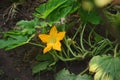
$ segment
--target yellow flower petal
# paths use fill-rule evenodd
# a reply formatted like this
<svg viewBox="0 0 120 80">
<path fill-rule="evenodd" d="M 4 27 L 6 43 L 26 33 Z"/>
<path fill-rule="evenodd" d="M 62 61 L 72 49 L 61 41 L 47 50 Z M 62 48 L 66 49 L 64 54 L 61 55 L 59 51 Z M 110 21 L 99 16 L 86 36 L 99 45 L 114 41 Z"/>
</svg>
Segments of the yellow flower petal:
<svg viewBox="0 0 120 80">
<path fill-rule="evenodd" d="M 59 40 L 59 41 L 63 39 L 65 35 L 65 32 L 59 32 L 57 35 L 57 40 Z"/>
<path fill-rule="evenodd" d="M 44 34 L 40 34 L 39 37 L 42 41 L 42 42 L 47 43 L 47 47 L 44 48 L 43 52 L 44 54 L 52 49 L 52 48 L 56 50 L 61 51 L 61 45 L 60 41 L 64 38 L 65 34 L 65 32 L 59 32 L 58 34 L 57 29 L 55 26 L 53 26 L 50 31 L 49 35 Z"/>
<path fill-rule="evenodd" d="M 48 44 L 47 43 L 47 47 L 44 48 L 43 52 L 44 54 L 52 49 L 52 45 Z"/>
<path fill-rule="evenodd" d="M 55 26 L 53 26 L 50 31 L 50 36 L 56 36 L 57 34 L 57 30 Z"/>
<path fill-rule="evenodd" d="M 53 49 L 60 51 L 61 51 L 61 44 L 58 40 L 53 46 Z"/>
<path fill-rule="evenodd" d="M 42 42 L 47 43 L 49 42 L 49 35 L 44 34 L 40 34 L 39 37 L 42 41 Z"/>
</svg>

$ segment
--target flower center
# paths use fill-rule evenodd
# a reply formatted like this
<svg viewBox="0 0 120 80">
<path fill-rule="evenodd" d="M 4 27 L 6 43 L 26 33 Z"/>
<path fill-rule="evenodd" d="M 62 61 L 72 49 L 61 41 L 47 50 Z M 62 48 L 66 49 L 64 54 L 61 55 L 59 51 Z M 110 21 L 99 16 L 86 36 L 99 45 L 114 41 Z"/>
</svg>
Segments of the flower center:
<svg viewBox="0 0 120 80">
<path fill-rule="evenodd" d="M 56 38 L 55 37 L 51 37 L 50 42 L 50 43 L 54 43 L 52 44 L 56 43 Z"/>
</svg>

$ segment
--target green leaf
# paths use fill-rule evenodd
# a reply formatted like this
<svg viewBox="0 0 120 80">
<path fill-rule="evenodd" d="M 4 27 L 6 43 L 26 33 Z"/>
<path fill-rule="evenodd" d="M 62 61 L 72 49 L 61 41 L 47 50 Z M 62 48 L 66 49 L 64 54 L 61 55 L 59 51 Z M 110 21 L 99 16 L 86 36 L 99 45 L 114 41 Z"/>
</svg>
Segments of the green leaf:
<svg viewBox="0 0 120 80">
<path fill-rule="evenodd" d="M 53 61 L 53 57 L 49 54 L 39 54 L 36 56 L 36 60 L 39 61 Z"/>
<path fill-rule="evenodd" d="M 89 67 L 89 71 L 95 73 L 94 78 L 94 80 L 120 80 L 120 58 L 118 57 L 114 57 L 109 55 L 109 56 L 104 55 L 102 56 L 96 56 L 91 59 L 89 65 L 90 69 Z"/>
<path fill-rule="evenodd" d="M 89 12 L 82 9 L 80 9 L 80 13 L 79 11 L 80 15 L 80 17 L 83 22 L 89 22 L 96 25 L 100 23 L 101 19 L 100 15 L 96 12 L 98 11 L 93 10 Z"/>
<path fill-rule="evenodd" d="M 15 28 L 17 29 L 6 32 L 4 32 L 3 35 L 4 35 L 2 39 L 0 39 L 0 45 L 1 43 L 0 50 L 2 48 L 6 48 L 4 49 L 9 50 L 15 48 L 19 46 L 21 46 L 28 43 L 34 36 L 35 32 L 35 29 L 38 24 L 39 24 L 39 20 L 36 18 L 33 20 L 29 21 L 25 21 L 23 20 L 18 22 L 17 25 L 18 26 L 20 26 Z"/>
<path fill-rule="evenodd" d="M 72 10 L 74 2 L 74 0 L 69 0 L 63 4 L 56 9 L 52 12 L 51 11 L 51 15 L 50 13 L 47 18 L 49 22 L 56 22 L 60 20 L 60 19 L 65 17 L 69 12 L 70 14 L 71 9 Z"/>
<path fill-rule="evenodd" d="M 74 80 L 76 76 L 76 75 L 72 73 L 71 75 L 70 72 L 67 70 L 64 69 L 59 72 L 57 74 L 55 78 L 55 80 Z"/>
<path fill-rule="evenodd" d="M 77 75 L 75 79 L 73 80 L 93 80 L 92 77 L 86 74 L 82 75 Z"/>
<path fill-rule="evenodd" d="M 94 31 L 94 36 L 95 34 L 94 38 L 96 42 L 102 41 L 103 39 L 103 37 L 95 32 Z"/>
<path fill-rule="evenodd" d="M 41 5 L 37 8 L 36 7 L 36 12 L 34 14 L 36 17 L 46 19 L 48 15 L 61 5 L 65 3 L 65 2 L 69 0 L 48 0 L 48 2 Z"/>
<path fill-rule="evenodd" d="M 120 12 L 117 12 L 117 14 L 113 14 L 109 12 L 105 12 L 108 13 L 106 15 L 108 19 L 115 27 L 115 30 L 116 28 L 119 32 L 120 30 Z"/>
<path fill-rule="evenodd" d="M 39 20 L 36 18 L 30 21 L 24 20 L 19 21 L 16 25 L 20 27 L 21 29 L 22 27 L 21 31 L 22 33 L 27 34 L 33 34 L 35 32 L 35 28 L 39 25 Z"/>
<path fill-rule="evenodd" d="M 64 69 L 60 71 L 59 71 L 56 76 L 55 79 L 56 80 L 93 80 L 92 77 L 87 75 L 88 74 L 80 75 L 76 75 L 72 73 L 71 74 L 68 70 Z"/>
<path fill-rule="evenodd" d="M 9 50 L 22 45 L 26 44 L 26 41 L 29 39 L 25 36 L 13 36 L 13 38 L 8 38 L 7 40 L 1 39 L 0 42 L 1 45 L 0 48 L 6 48 L 4 49 Z"/>
<path fill-rule="evenodd" d="M 32 72 L 34 74 L 47 69 L 48 67 L 51 63 L 51 61 L 44 61 L 46 62 L 42 62 L 38 63 L 33 67 Z"/>
</svg>

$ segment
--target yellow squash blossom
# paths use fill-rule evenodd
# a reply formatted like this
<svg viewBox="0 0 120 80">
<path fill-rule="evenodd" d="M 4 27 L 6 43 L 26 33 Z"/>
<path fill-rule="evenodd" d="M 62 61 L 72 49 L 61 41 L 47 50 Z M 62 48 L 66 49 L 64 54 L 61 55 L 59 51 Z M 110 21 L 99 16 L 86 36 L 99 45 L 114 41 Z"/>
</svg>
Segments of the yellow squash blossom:
<svg viewBox="0 0 120 80">
<path fill-rule="evenodd" d="M 64 38 L 65 34 L 65 32 L 58 32 L 56 28 L 56 26 L 53 26 L 50 31 L 48 35 L 46 34 L 39 34 L 39 38 L 43 41 L 41 42 L 47 43 L 47 46 L 44 48 L 43 53 L 45 53 L 51 50 L 52 49 L 54 49 L 58 51 L 61 51 L 61 45 L 60 41 Z"/>
</svg>

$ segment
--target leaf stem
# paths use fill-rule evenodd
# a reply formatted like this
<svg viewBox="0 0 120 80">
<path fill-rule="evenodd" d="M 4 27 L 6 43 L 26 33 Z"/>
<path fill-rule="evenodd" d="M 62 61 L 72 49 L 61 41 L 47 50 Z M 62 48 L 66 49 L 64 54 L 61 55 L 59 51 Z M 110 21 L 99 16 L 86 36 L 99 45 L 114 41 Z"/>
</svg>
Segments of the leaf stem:
<svg viewBox="0 0 120 80">
<path fill-rule="evenodd" d="M 64 58 L 64 57 L 57 54 L 55 54 L 57 58 L 58 57 L 61 61 L 67 62 L 65 61 L 73 61 L 78 59 L 79 58 L 81 57 L 77 57 L 69 58 L 71 57 L 67 58 Z M 82 57 L 81 58 L 82 60 Z"/>
<path fill-rule="evenodd" d="M 72 39 L 73 40 L 74 40 L 80 30 L 81 26 L 79 26 L 75 34 Z"/>
<path fill-rule="evenodd" d="M 94 47 L 94 45 L 92 45 L 91 40 L 92 33 L 94 32 L 94 27 L 90 32 L 88 38 L 88 44 L 90 47 Z"/>
<path fill-rule="evenodd" d="M 83 70 L 80 74 L 81 75 L 82 75 L 86 72 L 87 72 L 89 68 L 87 66 L 87 68 Z"/>
<path fill-rule="evenodd" d="M 86 25 L 86 23 L 83 27 L 80 37 L 80 41 L 81 49 L 82 47 L 83 51 L 87 51 L 86 50 L 83 45 L 83 38 L 84 32 Z M 81 26 L 81 25 L 80 24 L 80 26 Z"/>
<path fill-rule="evenodd" d="M 117 43 L 114 49 L 114 57 L 118 56 L 117 55 L 117 51 L 118 45 Z"/>
<path fill-rule="evenodd" d="M 43 45 L 30 42 L 27 43 L 33 45 L 38 46 L 44 48 L 46 46 L 43 46 Z"/>
</svg>

